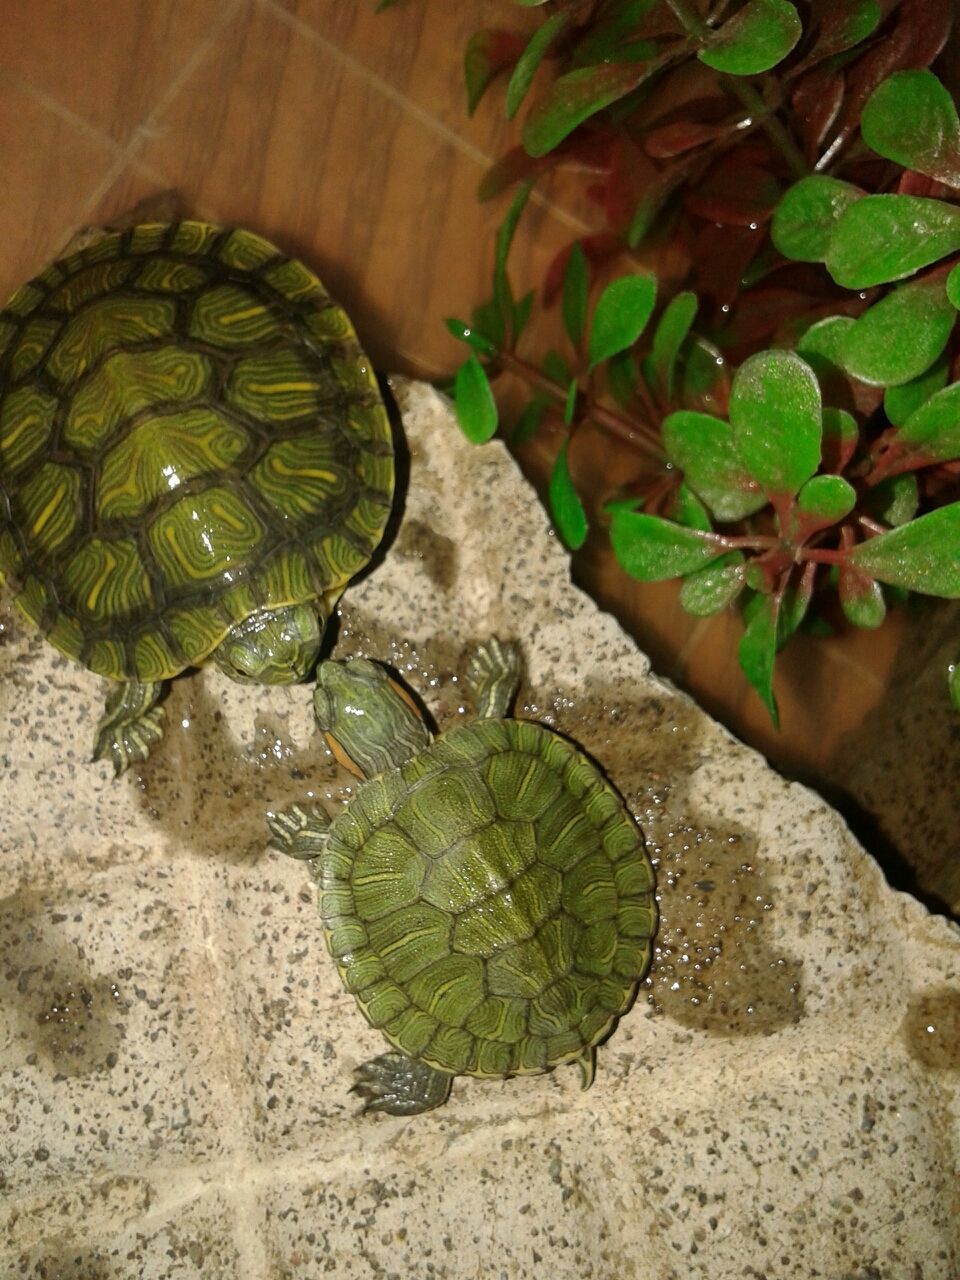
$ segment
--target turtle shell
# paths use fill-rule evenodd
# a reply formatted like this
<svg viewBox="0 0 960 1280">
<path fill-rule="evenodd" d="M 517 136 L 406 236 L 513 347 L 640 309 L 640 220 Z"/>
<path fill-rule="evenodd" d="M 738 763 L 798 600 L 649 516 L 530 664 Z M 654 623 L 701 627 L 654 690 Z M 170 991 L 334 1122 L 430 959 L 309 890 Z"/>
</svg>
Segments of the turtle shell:
<svg viewBox="0 0 960 1280">
<path fill-rule="evenodd" d="M 545 1071 L 597 1044 L 630 1005 L 649 962 L 657 918 L 653 874 L 639 830 L 614 788 L 568 740 L 536 723 L 511 719 L 486 719 L 454 728 L 408 762 L 363 784 L 331 827 L 322 862 L 320 905 L 329 949 L 368 1021 L 405 1054 L 445 1072 L 478 1076 L 502 1076 Z"/>
<path fill-rule="evenodd" d="M 351 577 L 366 564 L 382 536 L 391 506 L 394 474 L 391 431 L 377 383 L 348 318 L 311 271 L 254 233 L 185 221 L 140 225 L 105 237 L 56 263 L 18 291 L 0 316 L 0 575 L 12 582 L 18 605 L 58 649 L 106 677 L 157 682 L 205 659 L 235 624 L 261 609 L 320 600 L 328 609 Z"/>
</svg>

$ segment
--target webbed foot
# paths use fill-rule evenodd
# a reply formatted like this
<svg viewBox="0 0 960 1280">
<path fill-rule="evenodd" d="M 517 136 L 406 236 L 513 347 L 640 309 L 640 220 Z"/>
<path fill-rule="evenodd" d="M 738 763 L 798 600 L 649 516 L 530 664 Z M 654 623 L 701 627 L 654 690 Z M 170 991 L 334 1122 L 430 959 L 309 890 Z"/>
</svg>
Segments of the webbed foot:
<svg viewBox="0 0 960 1280">
<path fill-rule="evenodd" d="M 153 746 L 161 739 L 163 732 L 164 710 L 157 703 L 163 690 L 163 683 L 144 683 L 130 681 L 116 686 L 107 697 L 105 711 L 99 723 L 94 745 L 93 760 L 111 759 L 117 777 L 132 764 L 146 760 Z"/>
<path fill-rule="evenodd" d="M 287 809 L 266 814 L 266 821 L 271 833 L 273 845 L 284 854 L 299 860 L 315 859 L 322 855 L 330 823 L 328 817 L 324 811 L 312 805 L 305 807 L 295 803 Z"/>
<path fill-rule="evenodd" d="M 362 1111 L 381 1111 L 400 1116 L 412 1115 L 430 1110 L 446 1102 L 450 1094 L 453 1076 L 436 1070 L 422 1062 L 397 1053 L 386 1053 L 363 1064 L 355 1070 L 356 1081 L 351 1090 L 366 1100 Z"/>
<path fill-rule="evenodd" d="M 521 664 L 519 649 L 513 642 L 501 642 L 495 636 L 478 645 L 468 661 L 465 676 L 466 685 L 474 700 L 478 715 L 485 718 L 506 716 L 519 688 Z"/>
</svg>

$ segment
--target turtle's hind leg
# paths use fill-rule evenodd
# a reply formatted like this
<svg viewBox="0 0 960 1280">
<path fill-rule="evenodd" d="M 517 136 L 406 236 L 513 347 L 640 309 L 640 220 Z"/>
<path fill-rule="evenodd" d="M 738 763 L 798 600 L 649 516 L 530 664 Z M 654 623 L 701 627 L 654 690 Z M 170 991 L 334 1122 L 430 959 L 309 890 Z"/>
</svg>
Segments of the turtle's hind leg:
<svg viewBox="0 0 960 1280">
<path fill-rule="evenodd" d="M 502 717 L 507 715 L 519 689 L 520 677 L 520 657 L 518 647 L 510 642 L 502 642 L 492 636 L 488 641 L 478 644 L 467 665 L 465 680 L 476 706 L 479 717 Z"/>
<path fill-rule="evenodd" d="M 322 810 L 314 806 L 305 807 L 295 803 L 285 810 L 267 813 L 266 820 L 276 848 L 290 857 L 300 860 L 313 860 L 321 857 L 330 825 L 329 818 Z"/>
<path fill-rule="evenodd" d="M 356 1081 L 351 1090 L 365 1099 L 364 1111 L 383 1111 L 393 1115 L 403 1116 L 421 1113 L 442 1105 L 449 1097 L 453 1076 L 439 1071 L 421 1061 L 396 1053 L 386 1053 L 363 1064 L 355 1070 Z"/>
<path fill-rule="evenodd" d="M 164 688 L 163 682 L 148 682 L 128 681 L 115 687 L 107 697 L 105 711 L 98 725 L 94 746 L 93 760 L 111 759 L 117 777 L 132 764 L 146 760 L 152 748 L 163 735 L 164 710 L 157 704 Z"/>
</svg>

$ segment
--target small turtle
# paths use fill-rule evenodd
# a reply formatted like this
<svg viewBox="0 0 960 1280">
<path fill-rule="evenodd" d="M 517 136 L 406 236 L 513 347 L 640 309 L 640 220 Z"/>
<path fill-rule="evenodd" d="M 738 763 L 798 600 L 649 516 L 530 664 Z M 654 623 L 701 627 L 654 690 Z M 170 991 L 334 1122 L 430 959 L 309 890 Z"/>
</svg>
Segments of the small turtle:
<svg viewBox="0 0 960 1280">
<path fill-rule="evenodd" d="M 366 1108 L 407 1116 L 445 1103 L 454 1076 L 498 1077 L 545 1072 L 564 1062 L 578 1062 L 585 1089 L 594 1080 L 596 1047 L 630 1006 L 649 963 L 657 921 L 653 872 L 640 831 L 618 794 L 594 764 L 561 735 L 535 722 L 508 717 L 520 681 L 517 648 L 492 640 L 476 649 L 466 679 L 481 718 L 433 737 L 411 700 L 375 663 L 360 659 L 320 664 L 315 699 L 316 720 L 338 759 L 366 780 L 332 823 L 319 809 L 296 806 L 267 816 L 275 845 L 293 857 L 311 860 L 328 947 L 364 1016 L 396 1049 L 359 1067 L 354 1088 L 366 1099 Z"/>
<path fill-rule="evenodd" d="M 287 684 L 304 678 L 316 664 L 324 623 L 348 581 L 367 564 L 380 541 L 391 509 L 394 475 L 391 428 L 376 380 L 348 318 L 311 271 L 254 233 L 185 220 L 144 222 L 97 238 L 53 264 L 18 291 L 0 315 L 0 577 L 12 585 L 17 605 L 61 652 L 116 682 L 96 737 L 95 758 L 112 757 L 117 772 L 145 757 L 162 732 L 161 682 L 209 659 L 236 680 Z"/>
</svg>

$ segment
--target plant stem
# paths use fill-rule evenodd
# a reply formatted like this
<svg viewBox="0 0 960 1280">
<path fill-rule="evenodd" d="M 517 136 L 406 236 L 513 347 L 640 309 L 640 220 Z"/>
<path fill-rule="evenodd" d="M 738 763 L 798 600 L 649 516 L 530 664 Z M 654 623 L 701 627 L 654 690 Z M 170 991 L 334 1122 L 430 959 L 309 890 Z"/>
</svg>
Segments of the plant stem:
<svg viewBox="0 0 960 1280">
<path fill-rule="evenodd" d="M 781 152 L 794 175 L 798 178 L 807 176 L 810 171 L 802 153 L 787 130 L 764 100 L 753 83 L 741 77 L 723 74 L 722 80 L 730 88 L 757 123 Z M 711 29 L 686 0 L 667 0 L 667 4 L 688 34 L 702 43 L 711 35 Z"/>
<path fill-rule="evenodd" d="M 865 515 L 860 515 L 856 518 L 861 527 L 874 534 L 878 535 L 889 532 L 889 528 L 882 524 Z"/>
<path fill-rule="evenodd" d="M 601 405 L 594 403 L 589 408 L 588 416 L 598 424 L 629 445 L 659 461 L 663 461 L 663 452 L 657 437 L 641 423 L 632 421 Z M 495 357 L 503 368 L 517 375 L 549 396 L 559 404 L 566 404 L 566 391 L 529 362 L 506 351 L 499 351 Z"/>
<path fill-rule="evenodd" d="M 795 177 L 800 178 L 808 176 L 810 171 L 802 153 L 783 124 L 768 105 L 753 84 L 738 77 L 726 76 L 725 81 L 747 109 L 755 120 L 781 152 Z"/>
<path fill-rule="evenodd" d="M 672 11 L 677 19 L 689 34 L 702 42 L 710 33 L 710 29 L 695 10 L 684 0 L 667 0 L 668 6 Z"/>
<path fill-rule="evenodd" d="M 810 561 L 818 563 L 842 565 L 847 561 L 846 551 L 838 550 L 833 551 L 807 548 L 800 548 L 796 554 L 799 561 Z"/>
</svg>

